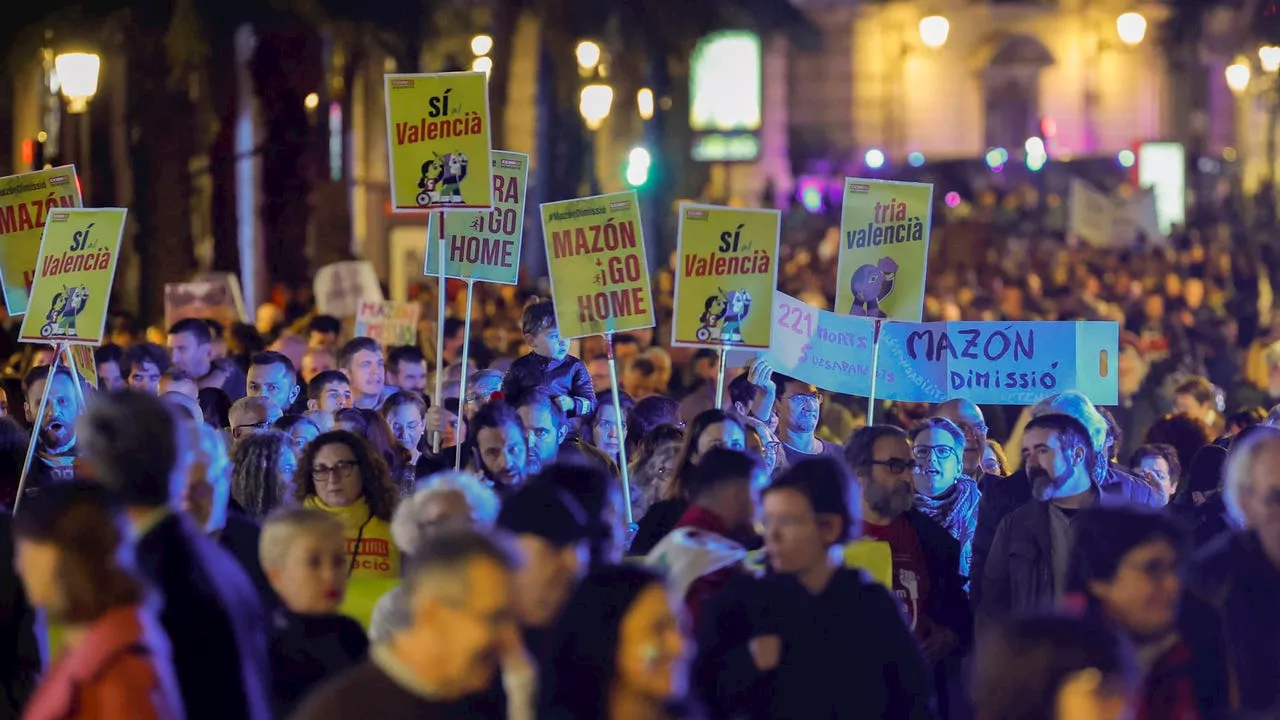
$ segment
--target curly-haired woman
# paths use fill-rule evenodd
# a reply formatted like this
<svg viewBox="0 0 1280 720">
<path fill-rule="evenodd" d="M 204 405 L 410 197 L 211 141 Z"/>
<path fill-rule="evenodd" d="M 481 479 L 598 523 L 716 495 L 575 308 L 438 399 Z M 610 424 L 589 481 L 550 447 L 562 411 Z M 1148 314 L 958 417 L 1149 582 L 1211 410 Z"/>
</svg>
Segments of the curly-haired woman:
<svg viewBox="0 0 1280 720">
<path fill-rule="evenodd" d="M 315 507 L 334 514 L 343 522 L 347 546 L 349 587 L 343 611 L 367 625 L 375 600 L 397 583 L 400 576 L 400 551 L 391 540 L 390 521 L 399 498 L 399 490 L 392 480 L 385 461 L 366 441 L 349 431 L 335 430 L 321 435 L 309 444 L 300 461 L 294 481 L 294 497 L 305 507 Z"/>
</svg>

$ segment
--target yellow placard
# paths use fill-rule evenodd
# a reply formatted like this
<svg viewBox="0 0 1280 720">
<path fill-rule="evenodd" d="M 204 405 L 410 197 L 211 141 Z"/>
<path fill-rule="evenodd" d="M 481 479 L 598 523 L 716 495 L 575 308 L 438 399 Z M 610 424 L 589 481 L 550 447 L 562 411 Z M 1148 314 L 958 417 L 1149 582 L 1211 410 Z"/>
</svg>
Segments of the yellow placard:
<svg viewBox="0 0 1280 720">
<path fill-rule="evenodd" d="M 655 323 L 648 266 L 636 192 L 626 192 L 540 204 L 552 293 L 560 333 L 565 339 L 653 327 Z"/>
<path fill-rule="evenodd" d="M 929 184 L 846 177 L 844 187 L 837 278 L 836 313 L 841 314 L 915 322 L 922 320 L 930 232 L 933 186 Z"/>
<path fill-rule="evenodd" d="M 892 554 L 890 546 L 887 542 L 865 539 L 855 539 L 844 546 L 843 557 L 845 567 L 863 569 L 875 580 L 892 592 L 893 588 L 893 575 Z"/>
<path fill-rule="evenodd" d="M 107 312 L 127 211 L 120 208 L 58 209 L 49 214 L 40 245 L 37 268 L 30 295 L 31 312 L 25 314 L 18 339 L 24 342 L 66 343 L 92 345 L 102 345 Z"/>
<path fill-rule="evenodd" d="M 487 76 L 483 71 L 427 74 L 389 74 L 385 76 L 392 207 L 394 212 L 421 212 L 437 210 L 488 209 L 493 203 L 490 120 L 487 89 Z"/>
<path fill-rule="evenodd" d="M 54 168 L 0 178 L 0 282 L 6 307 L 10 315 L 20 315 L 26 312 L 40 247 L 42 229 L 50 212 L 57 208 L 80 208 L 82 201 L 74 166 L 63 166 Z"/>
<path fill-rule="evenodd" d="M 711 347 L 731 346 L 744 348 L 767 349 L 770 345 L 772 323 L 773 295 L 776 284 L 781 215 L 777 210 L 746 209 L 682 203 L 679 208 L 678 247 L 674 294 L 673 345 Z"/>
<path fill-rule="evenodd" d="M 83 379 L 86 385 L 94 390 L 98 390 L 98 375 L 93 347 L 86 345 L 72 345 L 70 349 L 75 368 Z"/>
</svg>

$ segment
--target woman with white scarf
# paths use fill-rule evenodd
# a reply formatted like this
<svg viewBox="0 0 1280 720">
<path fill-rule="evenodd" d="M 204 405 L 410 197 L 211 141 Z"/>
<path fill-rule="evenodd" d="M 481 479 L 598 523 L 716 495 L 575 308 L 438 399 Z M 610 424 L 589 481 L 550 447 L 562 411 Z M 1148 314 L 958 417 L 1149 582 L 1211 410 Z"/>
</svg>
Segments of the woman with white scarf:
<svg viewBox="0 0 1280 720">
<path fill-rule="evenodd" d="M 909 434 L 916 465 L 913 477 L 916 491 L 914 506 L 944 527 L 961 545 L 959 574 L 969 577 L 973 552 L 973 538 L 977 523 L 978 506 L 981 495 L 977 483 L 963 472 L 964 433 L 956 424 L 946 418 L 932 417 L 920 422 L 913 427 Z"/>
</svg>

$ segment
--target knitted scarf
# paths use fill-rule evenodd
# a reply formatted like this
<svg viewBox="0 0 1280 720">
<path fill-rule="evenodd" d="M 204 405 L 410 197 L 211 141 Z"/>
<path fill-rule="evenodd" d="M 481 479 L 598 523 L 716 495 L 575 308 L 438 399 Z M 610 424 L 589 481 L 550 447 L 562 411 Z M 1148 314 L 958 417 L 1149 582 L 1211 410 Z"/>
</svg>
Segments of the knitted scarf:
<svg viewBox="0 0 1280 720">
<path fill-rule="evenodd" d="M 976 527 L 978 505 L 981 495 L 976 482 L 967 475 L 961 475 L 952 487 L 935 498 L 916 493 L 915 505 L 917 508 L 943 526 L 961 545 L 960 573 L 968 577 L 972 555 L 972 540 Z"/>
</svg>

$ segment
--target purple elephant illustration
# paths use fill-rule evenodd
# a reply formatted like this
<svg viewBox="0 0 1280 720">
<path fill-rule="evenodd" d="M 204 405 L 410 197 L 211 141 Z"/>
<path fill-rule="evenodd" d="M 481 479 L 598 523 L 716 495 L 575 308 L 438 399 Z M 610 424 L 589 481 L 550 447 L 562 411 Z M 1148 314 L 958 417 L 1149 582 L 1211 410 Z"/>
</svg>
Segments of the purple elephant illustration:
<svg viewBox="0 0 1280 720">
<path fill-rule="evenodd" d="M 887 318 L 886 314 L 879 306 L 892 292 L 895 284 L 898 265 L 892 257 L 883 257 L 874 265 L 868 264 L 857 267 L 850 280 L 850 288 L 854 297 L 849 313 L 850 315 L 877 318 Z"/>
</svg>

